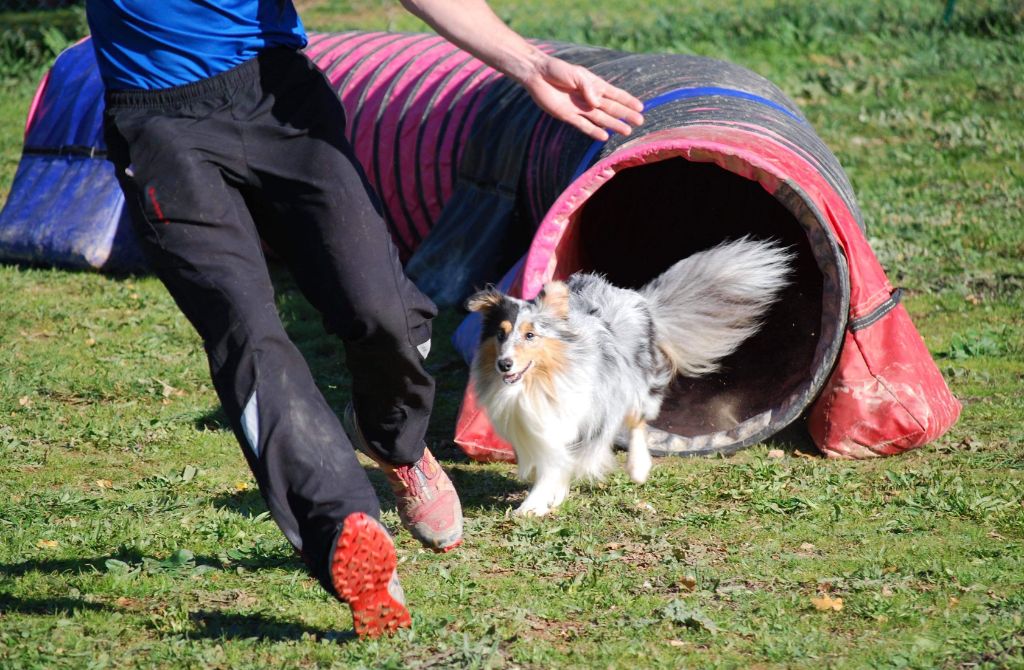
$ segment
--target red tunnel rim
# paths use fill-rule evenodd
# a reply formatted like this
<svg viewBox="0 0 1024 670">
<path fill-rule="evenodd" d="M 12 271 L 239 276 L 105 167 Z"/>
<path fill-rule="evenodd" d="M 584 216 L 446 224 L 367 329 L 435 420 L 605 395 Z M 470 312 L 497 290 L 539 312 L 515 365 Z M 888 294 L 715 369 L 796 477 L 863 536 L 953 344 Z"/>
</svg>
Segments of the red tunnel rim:
<svg viewBox="0 0 1024 670">
<path fill-rule="evenodd" d="M 783 186 L 795 191 L 815 213 L 823 231 L 835 242 L 833 231 L 838 224 L 832 217 L 845 215 L 854 220 L 848 209 L 836 204 L 840 199 L 814 167 L 787 147 L 767 136 L 744 129 L 719 125 L 703 125 L 665 129 L 625 143 L 613 153 L 592 166 L 566 187 L 539 224 L 524 263 L 520 294 L 527 299 L 535 296 L 546 282 L 554 278 L 558 265 L 557 250 L 562 239 L 577 223 L 578 213 L 593 194 L 622 171 L 671 158 L 681 158 L 693 162 L 712 163 L 730 172 L 759 183 L 773 197 Z"/>
</svg>

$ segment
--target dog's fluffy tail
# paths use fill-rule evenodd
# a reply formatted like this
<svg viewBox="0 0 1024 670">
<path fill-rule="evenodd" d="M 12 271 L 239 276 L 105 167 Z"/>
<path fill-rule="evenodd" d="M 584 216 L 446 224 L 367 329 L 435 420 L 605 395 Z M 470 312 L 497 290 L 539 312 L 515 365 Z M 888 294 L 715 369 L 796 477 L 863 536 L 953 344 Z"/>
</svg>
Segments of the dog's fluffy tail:
<svg viewBox="0 0 1024 670">
<path fill-rule="evenodd" d="M 793 253 L 773 242 L 759 241 L 744 237 L 694 254 L 678 262 L 641 289 L 651 307 L 659 345 L 671 361 L 679 374 L 695 377 L 717 371 L 720 360 L 732 353 L 761 326 L 765 314 L 787 283 Z"/>
</svg>

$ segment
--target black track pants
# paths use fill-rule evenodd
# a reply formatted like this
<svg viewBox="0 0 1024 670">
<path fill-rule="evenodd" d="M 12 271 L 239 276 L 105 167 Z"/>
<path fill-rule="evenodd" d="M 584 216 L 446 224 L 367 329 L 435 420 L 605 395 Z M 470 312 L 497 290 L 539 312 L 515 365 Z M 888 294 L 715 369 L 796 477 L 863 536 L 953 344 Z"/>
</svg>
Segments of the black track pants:
<svg viewBox="0 0 1024 670">
<path fill-rule="evenodd" d="M 214 385 L 274 519 L 323 582 L 326 551 L 344 517 L 359 510 L 379 517 L 379 503 L 334 412 L 315 385 L 307 365 L 280 323 L 260 238 L 284 258 L 304 294 L 323 316 L 326 328 L 343 340 L 353 384 L 353 397 L 364 433 L 383 458 L 398 465 L 420 459 L 435 385 L 422 364 L 436 307 L 405 277 L 376 200 L 344 135 L 344 110 L 325 78 L 301 53 L 275 48 L 229 71 L 193 84 L 160 91 L 108 91 L 105 125 L 108 148 L 149 263 L 204 341 Z"/>
</svg>

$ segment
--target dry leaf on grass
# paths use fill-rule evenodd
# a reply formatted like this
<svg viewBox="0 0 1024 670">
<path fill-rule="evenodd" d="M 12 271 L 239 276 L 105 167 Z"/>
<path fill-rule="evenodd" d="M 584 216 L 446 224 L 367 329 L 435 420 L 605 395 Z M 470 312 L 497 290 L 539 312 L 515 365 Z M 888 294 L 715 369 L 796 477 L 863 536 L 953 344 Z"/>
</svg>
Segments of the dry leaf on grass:
<svg viewBox="0 0 1024 670">
<path fill-rule="evenodd" d="M 655 514 L 656 510 L 653 505 L 648 502 L 644 501 L 636 501 L 633 507 L 637 510 L 641 512 L 651 514 Z"/>
<path fill-rule="evenodd" d="M 41 540 L 37 542 L 37 547 L 44 549 L 51 549 L 59 547 L 59 542 L 55 540 Z"/>
<path fill-rule="evenodd" d="M 816 610 L 821 611 L 841 611 L 843 608 L 843 598 L 833 598 L 827 594 L 823 594 L 822 596 L 810 599 Z"/>
</svg>

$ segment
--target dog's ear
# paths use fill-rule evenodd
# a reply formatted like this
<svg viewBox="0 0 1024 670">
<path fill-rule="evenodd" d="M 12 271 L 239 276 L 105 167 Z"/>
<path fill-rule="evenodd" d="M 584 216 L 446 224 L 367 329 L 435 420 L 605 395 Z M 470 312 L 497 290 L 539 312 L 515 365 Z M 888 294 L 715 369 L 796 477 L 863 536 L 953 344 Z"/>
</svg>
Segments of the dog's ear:
<svg viewBox="0 0 1024 670">
<path fill-rule="evenodd" d="M 563 319 L 568 317 L 569 309 L 569 291 L 567 285 L 561 281 L 553 281 L 545 284 L 541 292 L 538 297 L 540 301 L 546 309 L 556 316 Z"/>
<path fill-rule="evenodd" d="M 481 312 L 485 313 L 501 304 L 504 297 L 497 289 L 492 286 L 482 290 L 469 297 L 466 303 L 466 309 L 472 312 Z"/>
</svg>

